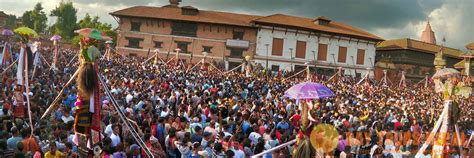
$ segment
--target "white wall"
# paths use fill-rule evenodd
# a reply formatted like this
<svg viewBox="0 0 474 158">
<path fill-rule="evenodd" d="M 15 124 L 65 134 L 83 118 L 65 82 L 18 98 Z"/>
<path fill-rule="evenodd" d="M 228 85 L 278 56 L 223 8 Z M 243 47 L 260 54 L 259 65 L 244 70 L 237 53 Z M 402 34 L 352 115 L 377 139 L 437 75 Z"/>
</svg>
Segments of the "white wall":
<svg viewBox="0 0 474 158">
<path fill-rule="evenodd" d="M 267 54 L 267 48 L 264 44 L 268 44 L 269 68 L 273 65 L 279 65 L 281 69 L 291 70 L 290 64 L 291 60 L 291 55 L 295 57 L 296 47 L 296 41 L 306 41 L 306 59 L 294 58 L 295 62 L 303 63 L 312 61 L 316 58 L 317 59 L 318 43 L 324 44 L 328 45 L 327 61 L 322 61 L 322 63 L 327 64 L 328 68 L 334 67 L 334 62 L 336 60 L 337 66 L 341 66 L 346 69 L 345 73 L 349 75 L 354 75 L 354 64 L 350 56 L 354 56 L 354 62 L 356 62 L 357 56 L 357 49 L 365 49 L 365 57 L 363 65 L 356 65 L 357 73 L 362 73 L 362 77 L 367 72 L 366 68 L 373 67 L 375 58 L 375 42 L 369 42 L 364 40 L 358 39 L 334 36 L 331 38 L 327 35 L 318 36 L 312 35 L 308 37 L 309 32 L 300 31 L 296 34 L 296 30 L 288 29 L 286 35 L 283 28 L 275 28 L 275 30 L 262 26 L 257 35 L 256 58 L 255 62 L 260 63 L 265 67 Z M 280 38 L 284 40 L 283 49 L 283 56 L 272 56 L 272 46 L 273 38 Z M 346 63 L 338 62 L 338 56 L 339 46 L 347 47 Z M 293 48 L 292 55 L 289 48 Z M 316 57 L 314 56 L 313 50 L 316 52 Z M 285 60 L 283 61 L 273 61 L 275 60 Z M 330 54 L 334 54 L 334 57 Z"/>
</svg>

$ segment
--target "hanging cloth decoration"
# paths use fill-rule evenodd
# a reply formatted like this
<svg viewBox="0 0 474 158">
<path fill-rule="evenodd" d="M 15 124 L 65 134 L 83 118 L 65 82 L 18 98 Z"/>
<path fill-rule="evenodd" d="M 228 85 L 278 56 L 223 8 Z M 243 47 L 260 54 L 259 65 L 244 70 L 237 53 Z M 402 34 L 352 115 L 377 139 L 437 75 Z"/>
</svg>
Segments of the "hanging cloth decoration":
<svg viewBox="0 0 474 158">
<path fill-rule="evenodd" d="M 81 48 L 79 55 L 80 64 L 78 68 L 78 76 L 76 80 L 78 91 L 77 100 L 75 104 L 76 112 L 76 118 L 74 124 L 75 133 L 87 135 L 87 148 L 92 149 L 94 144 L 100 142 L 101 136 L 102 135 L 98 134 L 98 139 L 94 138 L 95 133 L 100 133 L 100 120 L 101 122 L 100 114 L 101 110 L 100 101 L 100 91 L 97 73 L 99 69 L 97 61 L 100 57 L 100 52 L 97 48 L 99 40 L 111 40 L 105 34 L 95 29 L 86 28 L 74 31 L 82 36 L 80 44 L 81 44 Z"/>
</svg>

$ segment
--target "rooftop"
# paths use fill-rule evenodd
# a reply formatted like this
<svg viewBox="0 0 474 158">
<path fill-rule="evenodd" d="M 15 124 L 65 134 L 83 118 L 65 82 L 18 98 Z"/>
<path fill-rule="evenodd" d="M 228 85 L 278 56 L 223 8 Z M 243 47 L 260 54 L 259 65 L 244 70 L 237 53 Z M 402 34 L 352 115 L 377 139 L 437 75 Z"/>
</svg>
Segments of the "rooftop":
<svg viewBox="0 0 474 158">
<path fill-rule="evenodd" d="M 327 32 L 336 34 L 341 35 L 348 35 L 357 37 L 362 38 L 366 38 L 371 40 L 380 41 L 385 40 L 375 35 L 369 33 L 357 28 L 342 23 L 331 21 L 326 25 L 319 25 L 314 23 L 314 19 L 307 18 L 280 14 L 272 14 L 274 15 L 267 16 L 254 20 L 255 23 L 269 24 L 273 24 L 285 26 L 295 27 L 309 30 Z M 324 20 L 330 20 L 326 17 L 318 17 L 317 20 L 323 19 Z"/>
<path fill-rule="evenodd" d="M 427 53 L 435 54 L 439 52 L 441 50 L 442 46 L 434 44 L 424 42 L 412 39 L 406 38 L 402 38 L 404 39 L 387 40 L 382 42 L 377 45 L 377 50 L 395 50 L 406 49 L 419 51 Z M 463 51 L 456 49 L 447 47 L 443 47 L 443 53 L 448 56 L 458 58 L 464 53 Z"/>
<path fill-rule="evenodd" d="M 315 23 L 315 19 L 285 15 L 283 14 L 275 14 L 268 16 L 264 16 L 241 14 L 234 13 L 213 11 L 199 10 L 196 15 L 190 15 L 182 14 L 183 9 L 190 9 L 190 6 L 182 7 L 175 5 L 167 5 L 162 7 L 138 6 L 127 8 L 110 13 L 111 15 L 121 17 L 137 17 L 161 19 L 190 21 L 197 22 L 219 24 L 239 26 L 250 27 L 255 27 L 254 24 L 258 23 L 260 24 L 275 25 L 299 28 L 311 31 L 324 32 L 330 33 L 338 35 L 347 36 L 365 39 L 373 41 L 383 41 L 383 39 L 375 35 L 369 33 L 357 28 L 345 24 L 332 21 L 328 18 L 323 16 L 317 18 L 316 20 L 324 20 L 329 23 L 326 25 L 320 25 Z"/>
<path fill-rule="evenodd" d="M 152 7 L 148 6 L 136 6 L 120 10 L 110 13 L 111 15 L 116 16 L 140 17 L 149 18 L 163 19 L 172 20 L 178 20 L 198 22 L 219 24 L 241 26 L 252 27 L 251 21 L 256 18 L 260 18 L 261 16 L 231 13 L 225 12 L 211 11 L 199 10 L 199 13 L 196 15 L 182 15 L 182 8 L 175 6 Z M 187 6 L 183 8 L 191 8 Z"/>
</svg>

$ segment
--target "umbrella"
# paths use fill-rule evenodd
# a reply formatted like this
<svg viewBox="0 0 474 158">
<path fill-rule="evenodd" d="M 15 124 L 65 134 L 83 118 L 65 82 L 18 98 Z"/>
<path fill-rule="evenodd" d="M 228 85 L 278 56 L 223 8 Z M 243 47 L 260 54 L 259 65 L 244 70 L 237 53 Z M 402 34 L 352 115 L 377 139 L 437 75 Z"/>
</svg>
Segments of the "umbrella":
<svg viewBox="0 0 474 158">
<path fill-rule="evenodd" d="M 330 97 L 334 96 L 334 94 L 330 89 L 323 85 L 318 83 L 308 82 L 304 82 L 293 86 L 286 91 L 285 92 L 284 96 L 289 98 L 296 99 L 316 99 Z"/>
<path fill-rule="evenodd" d="M 27 37 L 37 37 L 38 35 L 33 29 L 26 27 L 20 27 L 16 29 L 15 28 L 14 32 L 22 36 Z"/>
<path fill-rule="evenodd" d="M 53 36 L 49 39 L 52 41 L 57 41 L 61 40 L 62 37 L 61 36 L 56 34 L 56 35 Z"/>
<path fill-rule="evenodd" d="M 10 36 L 14 35 L 14 32 L 8 29 L 3 29 L 2 34 L 4 36 Z"/>
<path fill-rule="evenodd" d="M 455 69 L 451 68 L 442 68 L 444 69 L 437 70 L 435 74 L 431 77 L 434 79 L 441 79 L 453 77 L 458 77 L 460 76 L 460 72 Z"/>
<path fill-rule="evenodd" d="M 474 50 L 474 42 L 472 43 L 471 43 L 467 45 L 466 44 L 466 48 L 470 50 Z"/>
<path fill-rule="evenodd" d="M 104 33 L 96 29 L 87 28 L 83 28 L 75 31 L 74 32 L 79 34 L 85 37 L 94 39 L 99 40 L 101 40 L 108 41 L 112 39 Z"/>
</svg>

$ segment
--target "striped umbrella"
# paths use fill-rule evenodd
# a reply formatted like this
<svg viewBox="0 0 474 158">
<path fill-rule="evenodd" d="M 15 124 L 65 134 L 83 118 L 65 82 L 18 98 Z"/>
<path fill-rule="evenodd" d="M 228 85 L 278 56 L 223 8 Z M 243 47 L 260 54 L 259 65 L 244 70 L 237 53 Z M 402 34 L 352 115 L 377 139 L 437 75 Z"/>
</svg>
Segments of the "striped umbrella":
<svg viewBox="0 0 474 158">
<path fill-rule="evenodd" d="M 103 32 L 100 31 L 96 29 L 88 28 L 84 28 L 74 31 L 74 32 L 79 34 L 83 36 L 84 37 L 90 38 L 98 40 L 102 40 L 106 41 L 113 40 Z"/>
<path fill-rule="evenodd" d="M 14 35 L 14 32 L 9 29 L 3 29 L 2 34 L 4 36 L 10 36 Z"/>
</svg>

